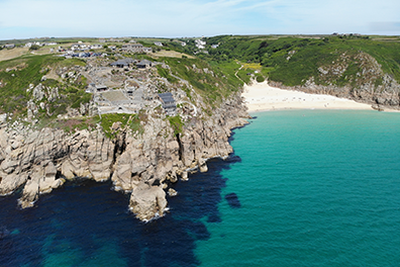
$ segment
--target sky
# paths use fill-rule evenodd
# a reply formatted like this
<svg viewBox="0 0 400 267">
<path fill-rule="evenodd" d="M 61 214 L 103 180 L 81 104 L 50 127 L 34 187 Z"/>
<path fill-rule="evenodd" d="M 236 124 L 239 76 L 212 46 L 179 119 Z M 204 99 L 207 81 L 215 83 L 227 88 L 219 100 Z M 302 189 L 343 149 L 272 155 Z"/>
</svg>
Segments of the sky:
<svg viewBox="0 0 400 267">
<path fill-rule="evenodd" d="M 313 34 L 350 33 L 390 35 L 400 35 L 400 0 L 394 0 L 238 0 L 62 0 L 0 0 L 0 40 L 46 37 L 184 37 L 212 36 L 226 34 L 242 35 L 257 34 Z"/>
</svg>

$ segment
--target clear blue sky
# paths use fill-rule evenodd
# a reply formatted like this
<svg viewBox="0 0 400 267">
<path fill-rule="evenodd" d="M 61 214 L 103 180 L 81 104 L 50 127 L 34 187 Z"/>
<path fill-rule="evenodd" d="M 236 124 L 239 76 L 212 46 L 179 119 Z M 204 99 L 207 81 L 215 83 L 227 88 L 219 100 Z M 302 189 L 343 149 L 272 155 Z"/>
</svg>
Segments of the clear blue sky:
<svg viewBox="0 0 400 267">
<path fill-rule="evenodd" d="M 178 37 L 211 36 L 223 34 L 330 34 L 334 32 L 370 34 L 400 35 L 400 0 L 382 0 L 378 1 L 364 0 L 244 0 L 62 0 L 0 0 L 0 39 L 47 37 L 108 37 L 131 36 L 166 37 Z"/>
</svg>

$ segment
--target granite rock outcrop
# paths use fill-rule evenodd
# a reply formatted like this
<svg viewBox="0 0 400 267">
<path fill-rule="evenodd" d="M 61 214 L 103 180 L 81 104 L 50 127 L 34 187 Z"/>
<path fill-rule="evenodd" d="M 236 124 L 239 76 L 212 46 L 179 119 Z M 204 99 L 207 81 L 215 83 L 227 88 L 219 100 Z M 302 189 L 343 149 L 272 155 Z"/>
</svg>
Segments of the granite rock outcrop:
<svg viewBox="0 0 400 267">
<path fill-rule="evenodd" d="M 148 114 L 146 121 L 142 121 L 144 132 L 138 133 L 128 127 L 122 128 L 113 139 L 108 139 L 100 126 L 90 130 L 77 130 L 74 134 L 53 128 L 34 129 L 19 123 L 8 124 L 6 114 L 0 115 L 0 195 L 11 194 L 18 189 L 23 188 L 19 201 L 22 208 L 32 207 L 41 194 L 49 193 L 53 190 L 63 185 L 65 181 L 81 177 L 102 181 L 111 179 L 115 190 L 131 194 L 129 206 L 140 220 L 147 221 L 164 214 L 167 209 L 166 193 L 179 178 L 186 181 L 189 170 L 207 171 L 207 159 L 217 157 L 226 157 L 233 151 L 228 141 L 232 128 L 246 125 L 248 116 L 239 93 L 227 100 L 208 117 L 194 117 L 186 120 L 182 132 L 176 133 L 165 116 L 155 116 Z"/>
</svg>

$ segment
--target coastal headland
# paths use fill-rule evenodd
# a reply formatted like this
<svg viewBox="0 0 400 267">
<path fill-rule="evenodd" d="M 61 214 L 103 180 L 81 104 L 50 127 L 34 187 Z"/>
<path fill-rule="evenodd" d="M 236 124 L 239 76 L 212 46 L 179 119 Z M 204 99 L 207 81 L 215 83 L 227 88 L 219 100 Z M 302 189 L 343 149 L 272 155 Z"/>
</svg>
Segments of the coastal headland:
<svg viewBox="0 0 400 267">
<path fill-rule="evenodd" d="M 139 220 L 147 221 L 164 214 L 167 209 L 167 196 L 178 196 L 173 184 L 179 180 L 186 181 L 193 171 L 207 172 L 207 160 L 216 157 L 224 158 L 234 151 L 228 141 L 232 129 L 247 124 L 248 112 L 283 109 L 353 109 L 400 110 L 400 37 L 382 38 L 374 36 L 321 35 L 317 36 L 223 36 L 169 39 L 133 38 L 115 38 L 51 39 L 0 41 L 0 195 L 18 194 L 20 207 L 24 208 L 33 207 L 41 194 L 49 193 L 69 180 L 84 178 L 99 181 L 112 180 L 114 190 L 130 194 L 129 207 Z"/>
</svg>

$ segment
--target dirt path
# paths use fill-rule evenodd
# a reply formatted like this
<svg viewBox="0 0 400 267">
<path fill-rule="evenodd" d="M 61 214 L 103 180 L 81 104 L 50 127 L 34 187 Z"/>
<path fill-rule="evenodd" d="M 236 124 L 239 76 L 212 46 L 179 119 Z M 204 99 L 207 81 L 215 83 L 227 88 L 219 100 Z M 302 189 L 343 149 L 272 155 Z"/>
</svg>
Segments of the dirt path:
<svg viewBox="0 0 400 267">
<path fill-rule="evenodd" d="M 234 75 L 241 81 L 244 83 L 242 84 L 246 84 L 247 83 L 243 81 L 237 74 L 244 66 L 245 65 L 241 65 L 241 67 L 236 71 Z"/>
</svg>

